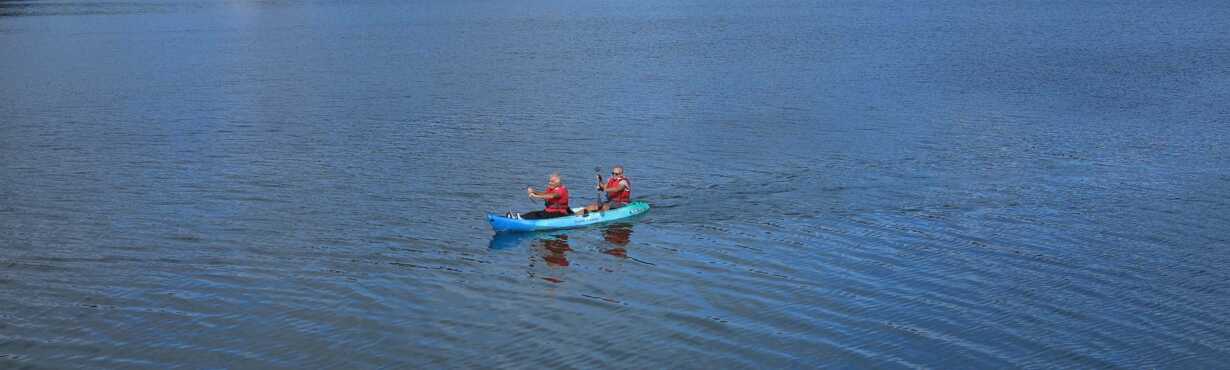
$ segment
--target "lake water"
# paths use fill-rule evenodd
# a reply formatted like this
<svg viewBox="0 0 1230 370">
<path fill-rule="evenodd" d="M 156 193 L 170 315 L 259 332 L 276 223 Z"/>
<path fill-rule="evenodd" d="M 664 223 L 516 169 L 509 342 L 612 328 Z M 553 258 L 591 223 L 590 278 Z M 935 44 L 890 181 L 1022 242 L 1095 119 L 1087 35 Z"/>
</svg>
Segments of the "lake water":
<svg viewBox="0 0 1230 370">
<path fill-rule="evenodd" d="M 1218 368 L 1230 361 L 1230 13 L 1226 2 L 804 1 L 775 0 L 651 1 L 33 1 L 0 1 L 0 367 L 7 368 L 442 368 L 791 368 L 823 366 L 867 368 Z M 653 204 L 650 213 L 629 222 L 557 233 L 494 236 L 484 214 L 542 207 L 524 196 L 525 186 L 543 187 L 550 172 L 560 171 L 577 204 L 592 201 L 594 167 L 625 164 L 637 199 Z"/>
</svg>

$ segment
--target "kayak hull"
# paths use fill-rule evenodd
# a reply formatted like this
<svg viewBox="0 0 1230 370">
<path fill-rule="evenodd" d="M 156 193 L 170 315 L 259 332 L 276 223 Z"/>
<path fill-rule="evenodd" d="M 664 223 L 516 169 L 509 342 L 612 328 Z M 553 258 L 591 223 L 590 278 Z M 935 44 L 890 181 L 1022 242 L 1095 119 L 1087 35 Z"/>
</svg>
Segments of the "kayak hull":
<svg viewBox="0 0 1230 370">
<path fill-rule="evenodd" d="M 584 208 L 580 207 L 573 208 L 575 215 L 548 219 L 528 220 L 508 218 L 498 214 L 488 213 L 488 219 L 494 231 L 533 231 L 565 229 L 583 227 L 627 218 L 646 213 L 650 208 L 648 204 L 643 202 L 633 202 L 623 207 L 602 212 L 590 212 L 585 218 L 578 214 Z"/>
</svg>

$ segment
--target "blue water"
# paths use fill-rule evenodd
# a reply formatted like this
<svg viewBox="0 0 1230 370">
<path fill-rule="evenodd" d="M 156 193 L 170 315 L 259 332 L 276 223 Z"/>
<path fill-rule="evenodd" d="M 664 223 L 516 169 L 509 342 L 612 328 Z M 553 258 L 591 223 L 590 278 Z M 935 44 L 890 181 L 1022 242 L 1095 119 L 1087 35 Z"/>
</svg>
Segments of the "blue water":
<svg viewBox="0 0 1230 370">
<path fill-rule="evenodd" d="M 1230 47 L 1230 6 L 1218 1 L 1037 2 L 575 1 L 324 1 L 302 2 L 151 1 L 97 2 L 0 1 L 0 368 L 381 368 L 501 367 L 664 368 L 928 367 L 933 368 L 1219 368 L 1230 358 Z M 577 203 L 592 201 L 593 167 L 625 164 L 637 199 L 653 204 L 649 214 L 629 222 L 563 232 L 502 236 L 492 234 L 484 213 L 540 208 L 523 193 L 559 170 Z"/>
</svg>

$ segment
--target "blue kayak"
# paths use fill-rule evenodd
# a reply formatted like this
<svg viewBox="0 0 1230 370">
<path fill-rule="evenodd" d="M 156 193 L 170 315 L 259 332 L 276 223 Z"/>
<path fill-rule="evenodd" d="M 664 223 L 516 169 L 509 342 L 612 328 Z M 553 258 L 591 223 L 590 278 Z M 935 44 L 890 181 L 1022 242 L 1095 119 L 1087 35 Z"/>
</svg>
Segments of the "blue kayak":
<svg viewBox="0 0 1230 370">
<path fill-rule="evenodd" d="M 530 220 L 510 218 L 497 214 L 488 213 L 488 219 L 495 231 L 533 231 L 575 228 L 623 219 L 645 213 L 650 209 L 649 204 L 642 202 L 633 202 L 623 207 L 602 212 L 592 212 L 584 217 L 580 216 L 581 207 L 573 208 L 577 215 L 545 219 Z"/>
</svg>

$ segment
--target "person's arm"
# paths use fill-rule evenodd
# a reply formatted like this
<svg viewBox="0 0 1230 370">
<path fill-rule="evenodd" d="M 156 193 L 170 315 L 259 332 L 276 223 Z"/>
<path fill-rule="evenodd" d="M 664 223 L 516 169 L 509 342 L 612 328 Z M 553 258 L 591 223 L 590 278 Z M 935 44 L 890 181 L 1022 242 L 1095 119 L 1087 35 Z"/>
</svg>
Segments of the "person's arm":
<svg viewBox="0 0 1230 370">
<path fill-rule="evenodd" d="M 527 188 L 527 193 L 529 197 L 537 199 L 541 199 L 546 200 L 558 198 L 559 194 L 555 193 L 545 192 L 541 192 L 535 191 L 533 187 Z"/>
</svg>

